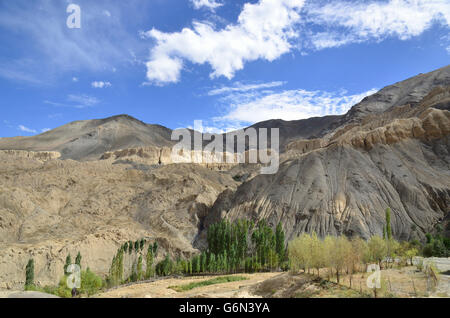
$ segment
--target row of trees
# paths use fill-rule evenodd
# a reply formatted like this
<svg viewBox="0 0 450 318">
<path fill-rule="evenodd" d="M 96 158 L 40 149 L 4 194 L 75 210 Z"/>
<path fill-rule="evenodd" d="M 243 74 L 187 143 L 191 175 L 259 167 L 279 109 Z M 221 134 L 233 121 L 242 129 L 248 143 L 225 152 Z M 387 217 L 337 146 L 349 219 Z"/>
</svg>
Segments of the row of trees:
<svg viewBox="0 0 450 318">
<path fill-rule="evenodd" d="M 393 266 L 393 260 L 398 258 L 405 264 L 412 262 L 412 258 L 418 254 L 418 247 L 408 242 L 400 243 L 393 239 L 384 239 L 379 236 L 374 236 L 368 241 L 358 238 L 349 239 L 345 236 L 336 237 L 327 235 L 324 239 L 320 239 L 315 233 L 309 234 L 305 233 L 290 242 L 288 250 L 289 256 L 290 268 L 294 271 L 302 270 L 306 272 L 313 270 L 320 276 L 320 269 L 327 269 L 327 272 L 330 277 L 335 275 L 339 284 L 340 277 L 344 272 L 351 275 L 357 272 L 365 271 L 368 264 L 377 263 L 380 267 Z"/>
<path fill-rule="evenodd" d="M 276 227 L 275 232 L 264 220 L 255 225 L 252 221 L 241 220 L 231 223 L 227 220 L 223 220 L 220 222 L 212 225 L 208 228 L 207 237 L 208 248 L 200 254 L 194 256 L 190 259 L 178 259 L 174 261 L 167 255 L 165 259 L 157 264 L 155 268 L 156 274 L 160 276 L 166 276 L 174 274 L 182 274 L 189 275 L 206 273 L 213 274 L 220 274 L 242 272 L 250 272 L 271 270 L 287 266 L 287 261 L 285 237 L 281 224 Z"/>
<path fill-rule="evenodd" d="M 256 226 L 252 221 L 243 220 L 239 220 L 231 224 L 227 219 L 220 222 L 212 225 L 208 229 L 207 238 L 208 248 L 204 255 L 198 256 L 192 260 L 194 263 L 193 269 L 198 269 L 202 272 L 229 272 L 270 270 L 282 267 L 286 260 L 285 235 L 280 222 L 274 231 L 265 220 L 260 221 Z M 203 267 L 201 260 L 203 260 Z"/>
<path fill-rule="evenodd" d="M 145 256 L 145 273 L 143 269 L 144 265 L 143 251 L 147 242 L 145 239 L 141 239 L 134 242 L 130 241 L 123 244 L 117 251 L 112 261 L 107 279 L 107 284 L 110 286 L 116 286 L 125 282 L 134 282 L 153 277 L 155 275 L 154 264 L 153 264 L 157 254 L 158 248 L 158 244 L 156 241 L 152 244 L 148 244 L 147 252 Z M 133 262 L 131 263 L 130 274 L 125 280 L 124 277 L 124 258 L 126 253 L 130 254 L 135 253 Z"/>
<path fill-rule="evenodd" d="M 70 253 L 69 253 L 66 258 L 65 264 L 64 267 L 64 275 L 68 275 L 67 269 L 71 264 L 72 266 L 72 259 Z M 75 263 L 77 265 L 81 268 L 81 261 L 82 257 L 80 252 L 78 252 L 76 256 Z"/>
<path fill-rule="evenodd" d="M 216 224 L 211 225 L 208 230 L 207 237 L 208 248 L 203 252 L 188 259 L 180 259 L 173 260 L 167 255 L 160 263 L 154 264 L 157 256 L 158 243 L 149 244 L 145 256 L 142 252 L 146 243 L 143 239 L 133 242 L 127 242 L 119 248 L 112 261 L 107 283 L 112 286 L 127 282 L 133 282 L 157 276 L 167 276 L 177 274 L 191 275 L 205 273 L 225 273 L 250 272 L 271 270 L 282 267 L 287 268 L 287 261 L 285 237 L 281 224 L 276 227 L 275 231 L 262 220 L 257 226 L 252 222 L 245 220 L 239 220 L 233 223 L 224 220 Z M 131 266 L 131 275 L 124 280 L 124 254 L 135 252 L 135 258 Z"/>
</svg>

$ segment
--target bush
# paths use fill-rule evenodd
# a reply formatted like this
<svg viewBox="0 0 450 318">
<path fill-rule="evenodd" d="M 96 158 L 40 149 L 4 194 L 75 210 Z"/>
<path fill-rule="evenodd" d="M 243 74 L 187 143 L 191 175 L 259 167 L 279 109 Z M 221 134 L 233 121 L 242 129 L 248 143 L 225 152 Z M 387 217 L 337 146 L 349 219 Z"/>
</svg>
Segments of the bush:
<svg viewBox="0 0 450 318">
<path fill-rule="evenodd" d="M 79 290 L 81 294 L 85 294 L 89 296 L 93 295 L 97 293 L 101 290 L 103 286 L 103 282 L 101 278 L 94 273 L 88 268 L 87 269 L 87 270 L 81 272 L 81 286 L 80 290 Z"/>
</svg>

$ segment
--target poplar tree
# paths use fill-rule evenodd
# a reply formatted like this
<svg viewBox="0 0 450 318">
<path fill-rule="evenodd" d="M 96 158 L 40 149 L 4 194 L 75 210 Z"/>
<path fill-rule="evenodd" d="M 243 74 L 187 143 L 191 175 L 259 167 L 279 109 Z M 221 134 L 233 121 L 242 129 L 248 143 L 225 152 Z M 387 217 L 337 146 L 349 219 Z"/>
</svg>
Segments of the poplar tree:
<svg viewBox="0 0 450 318">
<path fill-rule="evenodd" d="M 386 210 L 386 235 L 388 240 L 391 240 L 392 236 L 391 221 L 391 210 L 392 209 L 388 208 Z"/>
<path fill-rule="evenodd" d="M 282 227 L 281 223 L 278 223 L 276 230 L 276 235 L 275 233 L 276 241 L 276 252 L 278 256 L 279 263 L 280 263 L 284 260 L 285 254 L 285 234 Z"/>
<path fill-rule="evenodd" d="M 151 244 L 148 248 L 147 254 L 146 257 L 146 278 L 150 278 L 153 274 L 153 270 L 152 270 L 154 259 L 153 254 L 153 250 Z"/>
<path fill-rule="evenodd" d="M 129 241 L 128 244 L 128 248 L 129 254 L 132 254 L 133 249 L 133 245 L 132 241 Z"/>
<path fill-rule="evenodd" d="M 66 261 L 64 267 L 64 275 L 68 275 L 67 268 L 70 267 L 68 266 L 72 264 L 72 262 L 70 254 L 68 254 L 67 258 L 66 256 Z"/>
<path fill-rule="evenodd" d="M 26 274 L 25 289 L 26 289 L 34 285 L 34 260 L 32 257 L 28 262 L 26 266 Z"/>
<path fill-rule="evenodd" d="M 156 240 L 153 245 L 153 253 L 155 256 L 156 258 L 158 249 L 158 244 Z"/>
<path fill-rule="evenodd" d="M 82 257 L 80 253 L 81 252 L 78 252 L 76 257 L 75 264 L 76 264 L 81 267 L 81 261 Z"/>
<path fill-rule="evenodd" d="M 143 272 L 142 267 L 143 269 L 143 259 L 141 254 L 138 259 L 137 268 L 137 278 L 138 280 L 142 280 Z"/>
</svg>

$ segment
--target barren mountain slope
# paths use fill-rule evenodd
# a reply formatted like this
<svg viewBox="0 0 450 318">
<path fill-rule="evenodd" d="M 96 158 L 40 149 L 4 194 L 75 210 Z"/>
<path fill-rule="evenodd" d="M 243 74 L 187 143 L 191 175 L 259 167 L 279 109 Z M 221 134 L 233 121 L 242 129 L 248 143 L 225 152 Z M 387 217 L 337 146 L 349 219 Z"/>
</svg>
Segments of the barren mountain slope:
<svg viewBox="0 0 450 318">
<path fill-rule="evenodd" d="M 198 232 L 201 220 L 218 195 L 227 188 L 235 189 L 236 183 L 229 174 L 215 172 L 196 165 L 174 165 L 151 167 L 147 170 L 137 169 L 130 164 L 116 164 L 100 161 L 85 162 L 53 160 L 43 161 L 0 152 L 0 248 L 0 288 L 10 287 L 21 288 L 24 282 L 24 268 L 31 255 L 36 261 L 36 280 L 44 284 L 56 284 L 62 275 L 65 258 L 70 251 L 73 259 L 79 250 L 83 257 L 82 264 L 103 275 L 107 273 L 115 252 L 120 245 L 129 240 L 144 238 L 159 241 L 161 258 L 167 250 L 173 255 L 188 255 L 196 251 L 191 246 Z"/>
<path fill-rule="evenodd" d="M 293 121 L 271 120 L 258 123 L 252 126 L 256 128 L 280 128 L 280 148 L 283 152 L 287 145 L 292 141 L 299 139 L 310 139 L 321 138 L 348 124 L 359 122 L 368 115 L 378 115 L 392 108 L 408 104 L 417 104 L 436 87 L 450 85 L 450 65 L 434 71 L 419 75 L 386 87 L 374 94 L 367 97 L 359 103 L 351 108 L 347 114 L 339 116 L 331 116 L 319 117 Z"/>
<path fill-rule="evenodd" d="M 195 253 L 204 243 L 205 228 L 213 222 L 225 217 L 231 219 L 246 218 L 256 220 L 267 219 L 273 225 L 281 221 L 289 239 L 304 231 L 317 231 L 320 235 L 337 234 L 369 236 L 381 233 L 387 206 L 392 209 L 393 234 L 397 238 L 420 238 L 441 221 L 446 225 L 450 222 L 450 86 L 443 87 L 441 83 L 447 83 L 450 67 L 399 83 L 360 103 L 347 115 L 286 122 L 276 120 L 255 125 L 255 127 L 279 127 L 283 148 L 279 172 L 274 175 L 258 175 L 259 170 L 257 165 L 208 165 L 171 164 L 170 130 L 160 126 L 148 125 L 128 116 L 118 116 L 100 120 L 75 122 L 37 136 L 0 139 L 0 165 L 0 287 L 22 288 L 25 279 L 24 268 L 31 255 L 36 261 L 36 280 L 42 284 L 55 284 L 62 275 L 64 259 L 70 251 L 73 257 L 79 250 L 83 256 L 82 264 L 103 275 L 107 273 L 116 249 L 125 241 L 145 238 L 158 241 L 161 247 L 160 258 L 166 252 L 176 255 Z"/>
<path fill-rule="evenodd" d="M 393 235 L 399 239 L 423 238 L 424 234 L 433 230 L 434 226 L 441 222 L 448 223 L 450 207 L 450 111 L 434 109 L 432 105 L 450 102 L 450 86 L 445 89 L 436 89 L 415 106 L 404 106 L 401 110 L 393 109 L 359 125 L 354 124 L 344 127 L 329 139 L 299 140 L 289 144 L 278 173 L 274 175 L 260 175 L 241 185 L 236 192 L 227 191 L 220 196 L 205 222 L 205 226 L 222 218 L 230 219 L 251 218 L 255 220 L 267 219 L 273 226 L 281 221 L 289 239 L 305 231 L 310 232 L 315 231 L 322 236 L 328 234 L 358 235 L 367 238 L 373 235 L 381 235 L 385 220 L 384 210 L 389 206 L 392 210 Z"/>
<path fill-rule="evenodd" d="M 132 117 L 125 115 L 120 115 L 105 119 L 97 120 L 76 121 L 36 136 L 28 137 L 0 138 L 0 149 L 7 150 L 55 151 L 61 152 L 61 159 L 86 160 L 98 160 L 104 152 L 136 147 L 147 146 L 171 146 L 174 144 L 170 140 L 171 130 L 162 126 L 146 124 Z"/>
<path fill-rule="evenodd" d="M 170 140 L 172 131 L 162 126 L 146 124 L 132 117 L 125 115 L 121 115 L 99 120 L 76 121 L 36 136 L 28 137 L 0 138 L 0 150 L 59 151 L 62 159 L 87 160 L 98 160 L 103 153 L 131 148 L 155 146 L 160 147 L 170 147 L 175 143 Z M 436 87 L 450 85 L 450 65 L 429 73 L 422 74 L 384 88 L 375 94 L 366 98 L 350 110 L 346 115 L 318 117 L 301 120 L 285 121 L 276 119 L 262 122 L 251 126 L 257 129 L 262 128 L 280 128 L 280 148 L 283 152 L 287 144 L 297 139 L 307 139 L 320 138 L 349 123 L 358 122 L 368 115 L 381 113 L 392 107 L 400 106 L 409 103 L 416 104 Z"/>
</svg>

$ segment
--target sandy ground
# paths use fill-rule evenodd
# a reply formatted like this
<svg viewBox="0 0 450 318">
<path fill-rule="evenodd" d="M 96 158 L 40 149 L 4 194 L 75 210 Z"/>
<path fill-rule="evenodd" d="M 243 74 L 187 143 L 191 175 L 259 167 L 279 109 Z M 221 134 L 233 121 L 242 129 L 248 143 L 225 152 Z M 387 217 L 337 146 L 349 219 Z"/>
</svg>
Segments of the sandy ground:
<svg viewBox="0 0 450 318">
<path fill-rule="evenodd" d="M 386 297 L 436 297 L 450 297 L 450 276 L 441 274 L 439 276 L 438 285 L 433 287 L 427 284 L 427 276 L 422 272 L 418 271 L 415 266 L 407 266 L 409 267 L 384 269 L 381 272 L 381 276 L 382 290 L 379 292 Z M 367 286 L 367 280 L 371 273 L 357 273 L 352 276 L 352 281 L 350 286 L 350 279 L 349 275 L 342 275 L 340 284 L 358 291 L 362 291 L 370 294 L 373 292 Z M 332 281 L 336 281 L 335 276 Z M 326 274 L 321 276 L 325 278 Z"/>
<path fill-rule="evenodd" d="M 0 291 L 0 298 L 60 298 L 57 296 L 39 292 L 29 291 L 22 291 L 16 292 L 18 291 L 13 292 L 9 291 Z"/>
<path fill-rule="evenodd" d="M 171 279 L 156 281 L 156 282 L 133 285 L 112 290 L 101 294 L 96 297 L 105 298 L 204 298 L 217 298 L 221 297 L 230 298 L 237 298 L 256 297 L 248 292 L 250 287 L 265 280 L 281 274 L 279 273 L 257 273 L 255 274 L 237 274 L 237 276 L 243 276 L 248 278 L 248 280 L 219 284 L 195 288 L 189 291 L 183 292 L 177 292 L 168 287 L 173 286 L 182 285 L 197 281 L 208 280 L 218 276 L 209 276 Z"/>
</svg>

